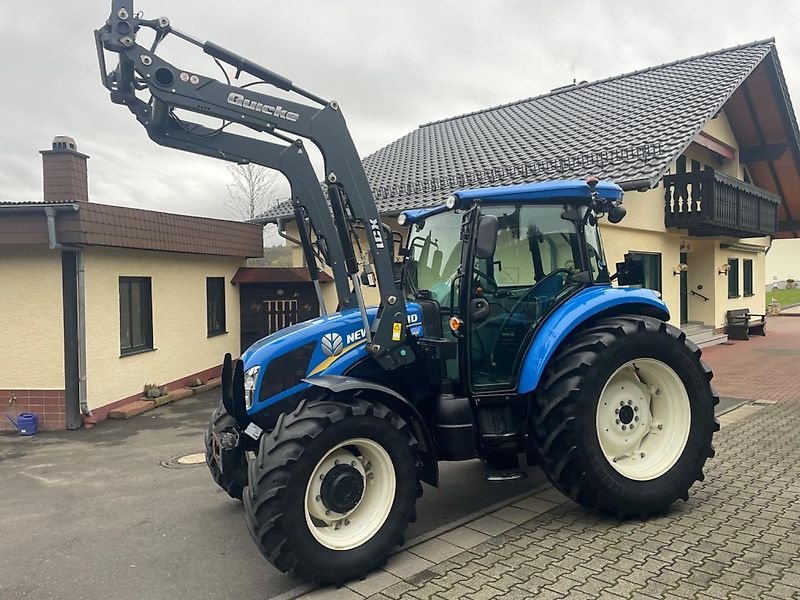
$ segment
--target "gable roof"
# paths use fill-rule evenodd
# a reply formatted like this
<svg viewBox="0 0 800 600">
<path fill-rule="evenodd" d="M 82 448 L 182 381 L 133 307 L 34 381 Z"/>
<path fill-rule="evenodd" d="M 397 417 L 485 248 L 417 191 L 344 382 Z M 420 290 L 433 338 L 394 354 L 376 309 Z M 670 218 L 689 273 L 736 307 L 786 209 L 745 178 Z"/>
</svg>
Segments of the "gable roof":
<svg viewBox="0 0 800 600">
<path fill-rule="evenodd" d="M 656 185 L 670 165 L 763 62 L 769 62 L 780 88 L 773 103 L 790 116 L 783 129 L 793 139 L 787 140 L 800 171 L 800 138 L 772 38 L 712 52 L 592 82 L 557 88 L 549 93 L 425 124 L 362 160 L 381 213 L 393 214 L 405 209 L 438 205 L 454 190 L 560 179 L 584 178 L 591 175 L 618 183 L 625 189 L 647 189 Z M 263 216 L 267 217 L 286 216 L 289 211 L 279 205 Z M 773 184 L 756 181 L 757 185 L 784 196 Z M 800 178 L 797 201 L 800 205 Z"/>
<path fill-rule="evenodd" d="M 774 40 L 765 40 L 697 56 L 593 82 L 558 88 L 550 93 L 422 125 L 414 131 L 365 158 L 363 162 L 382 212 L 439 203 L 454 188 L 502 185 L 559 178 L 581 178 L 592 175 L 619 183 L 624 189 L 650 188 L 660 179 L 668 167 L 770 51 Z M 450 183 L 447 176 L 460 176 L 467 181 Z M 436 185 L 444 178 L 444 185 Z"/>
</svg>

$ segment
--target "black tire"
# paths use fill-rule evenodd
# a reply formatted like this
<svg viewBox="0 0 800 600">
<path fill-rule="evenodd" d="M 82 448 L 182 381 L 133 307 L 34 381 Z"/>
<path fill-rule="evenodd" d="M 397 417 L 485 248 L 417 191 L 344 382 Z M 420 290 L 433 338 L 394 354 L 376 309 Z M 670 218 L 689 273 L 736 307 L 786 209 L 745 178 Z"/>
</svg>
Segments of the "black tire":
<svg viewBox="0 0 800 600">
<path fill-rule="evenodd" d="M 702 481 L 705 461 L 715 455 L 711 437 L 720 427 L 713 410 L 719 399 L 710 384 L 712 372 L 700 358 L 701 352 L 679 329 L 654 318 L 626 315 L 596 321 L 567 341 L 552 359 L 543 377 L 543 384 L 535 399 L 535 417 L 531 432 L 545 473 L 554 486 L 581 505 L 600 512 L 621 517 L 644 517 L 665 512 L 678 498 L 688 499 L 688 491 L 695 481 Z M 680 456 L 672 467 L 660 476 L 647 481 L 629 479 L 613 468 L 601 449 L 595 421 L 601 393 L 612 374 L 621 366 L 636 358 L 651 358 L 659 360 L 672 368 L 688 393 L 691 416 L 688 438 Z"/>
<path fill-rule="evenodd" d="M 397 415 L 382 405 L 357 398 L 343 400 L 328 399 L 314 402 L 302 401 L 294 412 L 282 415 L 271 433 L 262 437 L 257 458 L 249 464 L 249 486 L 245 489 L 244 502 L 247 526 L 262 554 L 279 570 L 312 582 L 341 584 L 353 578 L 363 578 L 372 569 L 384 563 L 390 551 L 402 542 L 406 527 L 415 517 L 415 501 L 422 491 L 419 481 L 420 462 L 417 452 L 417 441 L 408 425 Z M 355 437 L 368 438 L 378 443 L 387 451 L 394 465 L 396 480 L 395 498 L 387 518 L 375 535 L 360 546 L 347 550 L 332 550 L 318 542 L 310 531 L 305 518 L 305 493 L 309 477 L 327 451 L 343 441 Z"/>
<path fill-rule="evenodd" d="M 238 450 L 239 456 L 238 468 L 231 472 L 227 471 L 223 473 L 218 464 L 213 451 L 213 431 L 219 432 L 234 429 L 236 423 L 234 418 L 228 414 L 221 402 L 219 406 L 212 415 L 205 436 L 205 459 L 213 480 L 222 489 L 232 498 L 242 501 L 243 491 L 247 483 L 247 459 L 243 450 Z"/>
</svg>

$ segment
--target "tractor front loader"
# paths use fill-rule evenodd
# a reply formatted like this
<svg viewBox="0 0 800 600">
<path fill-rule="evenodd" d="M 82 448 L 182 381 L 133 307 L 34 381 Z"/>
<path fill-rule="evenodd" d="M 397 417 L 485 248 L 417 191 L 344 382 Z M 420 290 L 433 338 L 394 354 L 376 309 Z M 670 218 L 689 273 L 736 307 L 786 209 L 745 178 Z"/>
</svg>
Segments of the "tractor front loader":
<svg viewBox="0 0 800 600">
<path fill-rule="evenodd" d="M 402 250 L 395 254 L 393 234 L 381 221 L 369 184 L 338 103 L 321 98 L 266 68 L 210 42 L 201 41 L 173 28 L 167 18 L 147 20 L 133 9 L 133 0 L 113 0 L 110 19 L 95 33 L 103 83 L 114 102 L 127 106 L 157 144 L 210 157 L 278 169 L 289 181 L 298 238 L 319 297 L 321 317 L 285 328 L 251 345 L 237 361 L 227 355 L 223 361 L 221 401 L 210 422 L 205 442 L 208 467 L 219 487 L 243 502 L 248 529 L 262 554 L 280 570 L 312 581 L 342 583 L 380 565 L 403 537 L 425 483 L 437 486 L 439 461 L 483 459 L 489 481 L 519 478 L 536 462 L 555 486 L 584 507 L 620 517 L 645 517 L 665 511 L 703 477 L 704 463 L 713 456 L 712 437 L 717 428 L 710 371 L 700 359 L 700 350 L 669 322 L 669 312 L 657 293 L 636 285 L 629 268 L 611 277 L 604 256 L 598 222 L 623 219 L 622 190 L 610 181 L 558 181 L 458 191 L 433 208 L 405 211 L 397 220 L 407 230 Z M 225 82 L 173 65 L 157 55 L 159 43 L 170 34 L 200 48 L 222 68 Z M 326 311 L 318 280 L 321 267 L 333 272 L 339 307 L 335 314 Z M 303 139 L 316 145 L 324 156 L 324 193 L 309 161 Z M 361 286 L 377 284 L 380 305 L 366 307 Z M 247 82 L 232 83 L 224 64 L 247 76 Z M 293 93 L 292 100 L 263 93 L 264 86 Z M 192 114 L 221 121 L 217 128 L 192 121 Z M 362 251 L 355 229 L 364 229 L 369 246 Z M 106 68 L 106 53 L 119 55 L 114 70 Z M 153 30 L 151 45 L 142 45 L 143 29 Z"/>
</svg>

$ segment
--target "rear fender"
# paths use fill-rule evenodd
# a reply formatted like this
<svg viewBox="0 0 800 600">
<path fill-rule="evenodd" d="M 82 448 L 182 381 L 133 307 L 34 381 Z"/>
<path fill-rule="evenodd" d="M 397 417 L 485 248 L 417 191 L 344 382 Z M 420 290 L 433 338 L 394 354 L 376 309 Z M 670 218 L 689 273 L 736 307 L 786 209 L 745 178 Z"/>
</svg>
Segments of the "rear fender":
<svg viewBox="0 0 800 600">
<path fill-rule="evenodd" d="M 304 379 L 303 381 L 317 387 L 326 389 L 335 393 L 353 392 L 361 390 L 369 391 L 372 398 L 376 395 L 380 396 L 380 402 L 398 414 L 409 423 L 416 436 L 421 443 L 420 456 L 423 463 L 420 479 L 433 486 L 438 486 L 438 465 L 434 442 L 427 425 L 416 407 L 398 392 L 379 384 L 358 378 L 335 375 L 321 375 Z"/>
<path fill-rule="evenodd" d="M 534 390 L 538 385 L 544 370 L 559 346 L 573 331 L 594 319 L 621 314 L 638 314 L 650 316 L 666 321 L 670 318 L 669 311 L 666 305 L 654 291 L 642 288 L 626 287 L 596 286 L 586 288 L 568 299 L 555 309 L 536 331 L 532 341 L 523 358 L 518 381 L 518 394 L 525 394 Z"/>
</svg>

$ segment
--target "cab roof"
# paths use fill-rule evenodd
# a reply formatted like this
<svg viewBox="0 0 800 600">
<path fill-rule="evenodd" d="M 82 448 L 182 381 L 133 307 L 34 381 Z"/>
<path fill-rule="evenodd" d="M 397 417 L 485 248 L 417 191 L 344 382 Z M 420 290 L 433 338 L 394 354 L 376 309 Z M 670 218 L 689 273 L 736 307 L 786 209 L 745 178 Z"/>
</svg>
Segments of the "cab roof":
<svg viewBox="0 0 800 600">
<path fill-rule="evenodd" d="M 591 196 L 591 191 L 587 182 L 582 180 L 563 180 L 473 189 L 457 191 L 453 194 L 457 199 L 457 204 L 477 200 L 486 203 L 539 203 L 544 204 L 562 201 L 589 200 Z M 407 210 L 401 213 L 404 217 L 404 224 L 410 224 L 415 223 L 423 219 L 449 210 L 445 204 L 433 207 Z M 599 181 L 596 187 L 600 199 L 608 201 L 621 201 L 623 194 L 622 188 L 613 182 L 605 181 Z"/>
<path fill-rule="evenodd" d="M 454 194 L 460 201 L 475 200 L 494 203 L 517 202 L 538 202 L 545 203 L 562 200 L 589 200 L 591 196 L 591 189 L 585 180 L 562 180 L 494 187 L 462 190 Z M 622 188 L 613 182 L 601 181 L 597 184 L 596 189 L 601 199 L 609 201 L 618 201 L 622 199 L 623 193 Z"/>
</svg>

